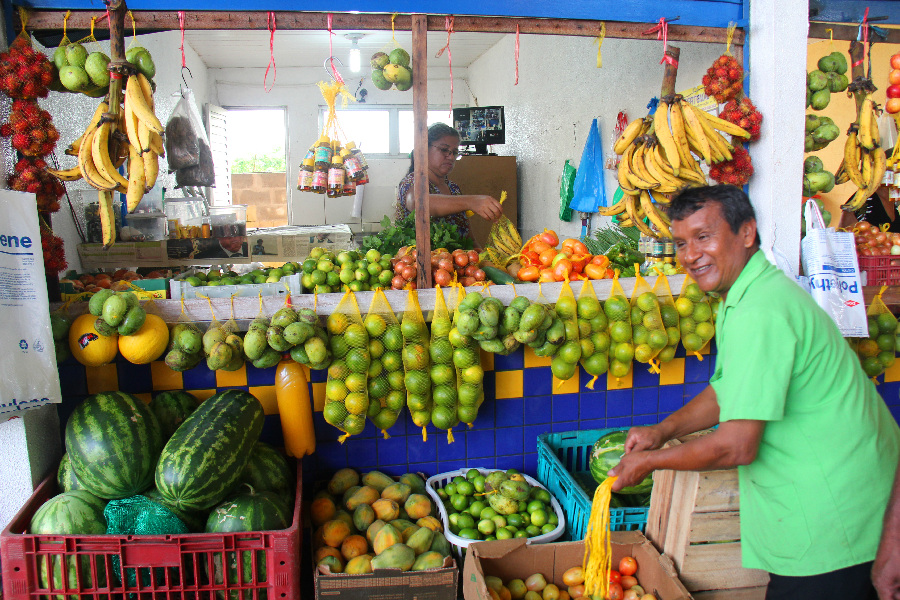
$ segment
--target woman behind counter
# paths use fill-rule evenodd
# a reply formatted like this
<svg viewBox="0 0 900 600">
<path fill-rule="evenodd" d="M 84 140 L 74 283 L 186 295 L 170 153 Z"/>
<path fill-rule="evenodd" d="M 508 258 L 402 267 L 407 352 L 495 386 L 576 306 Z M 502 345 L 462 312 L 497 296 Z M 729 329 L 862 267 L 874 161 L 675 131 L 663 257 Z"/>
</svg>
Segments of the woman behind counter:
<svg viewBox="0 0 900 600">
<path fill-rule="evenodd" d="M 435 123 L 428 128 L 428 149 L 429 207 L 432 220 L 437 220 L 457 226 L 460 236 L 470 237 L 477 247 L 478 243 L 472 235 L 468 218 L 465 213 L 468 209 L 488 220 L 494 222 L 502 215 L 502 209 L 498 200 L 488 195 L 464 195 L 458 185 L 451 181 L 448 177 L 459 157 L 459 132 L 444 123 Z M 395 220 L 404 219 L 414 208 L 411 190 L 414 178 L 414 166 L 411 158 L 408 174 L 400 181 L 396 207 Z"/>
</svg>

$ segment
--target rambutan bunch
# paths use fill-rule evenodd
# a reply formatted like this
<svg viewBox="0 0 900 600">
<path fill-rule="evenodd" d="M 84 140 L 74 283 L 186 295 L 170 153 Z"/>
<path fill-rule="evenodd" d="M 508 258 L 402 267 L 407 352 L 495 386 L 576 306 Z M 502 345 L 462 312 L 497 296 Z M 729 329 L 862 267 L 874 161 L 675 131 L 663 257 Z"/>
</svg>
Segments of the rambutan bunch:
<svg viewBox="0 0 900 600">
<path fill-rule="evenodd" d="M 707 71 L 702 80 L 707 95 L 716 99 L 720 105 L 736 97 L 742 90 L 743 70 L 735 57 L 728 54 L 722 54 Z"/>
<path fill-rule="evenodd" d="M 737 143 L 732 152 L 732 159 L 713 164 L 710 168 L 709 176 L 716 181 L 734 185 L 740 187 L 744 185 L 748 182 L 754 171 L 749 153 L 741 144 Z"/>
<path fill-rule="evenodd" d="M 58 131 L 53 124 L 51 116 L 49 112 L 40 108 L 34 100 L 14 100 L 8 123 L 0 124 L 0 136 L 11 137 L 12 147 L 27 156 L 45 156 L 52 153 L 59 137 Z"/>
<path fill-rule="evenodd" d="M 22 158 L 16 163 L 13 174 L 8 177 L 7 182 L 9 188 L 18 191 L 35 193 L 38 210 L 45 212 L 57 212 L 60 208 L 59 200 L 65 192 L 63 184 L 55 177 L 49 174 L 46 170 L 47 165 L 43 159 L 37 158 Z"/>
<path fill-rule="evenodd" d="M 9 51 L 0 53 L 0 90 L 13 99 L 34 99 L 38 97 L 48 97 L 48 87 L 53 81 L 55 67 L 44 54 L 33 49 L 28 41 L 22 37 L 18 37 L 10 47 Z"/>
<path fill-rule="evenodd" d="M 727 102 L 719 116 L 724 119 L 744 129 L 750 133 L 749 141 L 754 141 L 759 139 L 762 116 L 747 96 L 738 99 L 733 99 Z"/>
<path fill-rule="evenodd" d="M 65 256 L 63 240 L 57 236 L 56 237 L 48 227 L 41 226 L 41 241 L 45 270 L 47 274 L 57 274 L 67 268 Z"/>
</svg>

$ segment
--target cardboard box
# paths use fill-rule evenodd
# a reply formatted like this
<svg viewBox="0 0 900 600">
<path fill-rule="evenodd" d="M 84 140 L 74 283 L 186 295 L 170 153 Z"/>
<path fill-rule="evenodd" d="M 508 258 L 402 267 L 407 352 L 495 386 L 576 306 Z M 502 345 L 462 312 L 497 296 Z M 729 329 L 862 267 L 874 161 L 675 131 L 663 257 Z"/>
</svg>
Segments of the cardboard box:
<svg viewBox="0 0 900 600">
<path fill-rule="evenodd" d="M 327 567 L 317 567 L 314 574 L 315 600 L 456 600 L 459 571 L 454 559 L 447 557 L 442 568 L 415 572 L 403 572 L 397 569 L 377 569 L 373 573 L 356 575 L 331 573 Z"/>
<path fill-rule="evenodd" d="M 136 287 L 128 289 L 137 295 L 139 299 L 143 300 L 156 299 L 166 299 L 167 295 L 170 278 L 156 278 L 154 279 L 135 280 L 129 283 Z M 91 292 L 78 292 L 71 283 L 65 282 L 60 282 L 61 298 L 64 301 L 89 301 L 92 294 Z"/>
<path fill-rule="evenodd" d="M 583 565 L 584 546 L 582 541 L 532 545 L 527 545 L 523 538 L 482 542 L 471 544 L 465 562 L 463 580 L 463 594 L 466 600 L 490 600 L 484 577 L 488 575 L 499 577 L 505 582 L 518 578 L 523 580 L 535 573 L 542 573 L 548 581 L 566 589 L 562 581 L 563 573 L 571 567 Z M 660 600 L 690 600 L 691 595 L 680 582 L 670 559 L 660 554 L 640 531 L 620 531 L 612 533 L 613 566 L 624 556 L 633 556 L 638 564 L 637 576 L 640 584 L 648 593 L 652 593 Z"/>
</svg>

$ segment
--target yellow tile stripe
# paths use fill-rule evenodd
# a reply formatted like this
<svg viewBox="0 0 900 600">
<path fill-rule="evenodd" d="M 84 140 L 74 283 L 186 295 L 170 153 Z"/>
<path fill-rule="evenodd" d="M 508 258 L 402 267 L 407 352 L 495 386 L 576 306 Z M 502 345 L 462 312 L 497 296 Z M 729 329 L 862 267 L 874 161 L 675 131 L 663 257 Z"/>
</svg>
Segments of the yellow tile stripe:
<svg viewBox="0 0 900 600">
<path fill-rule="evenodd" d="M 153 389 L 158 391 L 173 390 L 181 390 L 184 388 L 182 373 L 172 369 L 163 361 L 155 361 L 150 364 Z"/>
<path fill-rule="evenodd" d="M 258 399 L 263 407 L 265 415 L 279 414 L 275 392 L 275 388 L 274 384 L 269 386 L 249 386 L 249 393 Z"/>
<path fill-rule="evenodd" d="M 515 370 L 513 371 L 502 371 L 496 373 L 496 389 L 495 398 L 500 399 L 519 398 L 523 397 L 523 382 L 524 374 L 522 370 Z"/>
<path fill-rule="evenodd" d="M 900 381 L 900 360 L 896 360 L 890 367 L 885 370 L 884 377 L 884 382 L 895 382 Z"/>
<path fill-rule="evenodd" d="M 675 358 L 671 361 L 661 365 L 660 381 L 660 385 L 684 384 L 685 375 L 685 358 Z"/>
<path fill-rule="evenodd" d="M 528 346 L 524 346 L 524 368 L 539 367 L 546 367 L 551 365 L 551 358 L 547 357 L 539 357 L 534 354 L 534 350 Z"/>
<path fill-rule="evenodd" d="M 563 380 L 559 379 L 555 376 L 552 377 L 552 394 L 560 394 L 579 393 L 579 373 L 577 370 L 574 376 L 567 380 Z"/>
<path fill-rule="evenodd" d="M 323 410 L 326 400 L 325 390 L 326 382 L 316 382 L 311 384 L 312 385 L 313 401 L 314 410 L 320 412 Z"/>
<path fill-rule="evenodd" d="M 633 387 L 633 371 L 634 367 L 633 366 L 626 376 L 619 378 L 614 377 L 607 373 L 607 390 L 629 389 Z"/>
<path fill-rule="evenodd" d="M 86 381 L 89 394 L 95 394 L 103 392 L 118 391 L 119 387 L 117 375 L 117 367 L 115 363 L 111 363 L 96 367 L 85 367 Z"/>
<path fill-rule="evenodd" d="M 248 385 L 247 379 L 246 364 L 244 364 L 237 370 L 232 372 L 219 370 L 216 371 L 216 383 L 217 387 L 230 387 L 239 386 L 243 387 Z"/>
<path fill-rule="evenodd" d="M 217 390 L 215 389 L 205 389 L 201 390 L 185 390 L 189 393 L 194 396 L 199 400 L 202 401 L 207 399 L 215 394 Z"/>
</svg>

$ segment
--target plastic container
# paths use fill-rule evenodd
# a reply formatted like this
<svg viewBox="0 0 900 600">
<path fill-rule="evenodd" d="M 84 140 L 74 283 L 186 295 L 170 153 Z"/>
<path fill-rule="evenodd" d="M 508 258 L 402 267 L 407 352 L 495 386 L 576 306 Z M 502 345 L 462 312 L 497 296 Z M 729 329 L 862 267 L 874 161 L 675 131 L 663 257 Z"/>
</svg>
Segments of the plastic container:
<svg viewBox="0 0 900 600">
<path fill-rule="evenodd" d="M 426 480 L 426 490 L 439 512 L 441 520 L 444 526 L 444 534 L 453 547 L 458 558 L 463 559 L 465 550 L 469 544 L 477 540 L 470 540 L 462 538 L 452 533 L 446 508 L 437 493 L 437 489 L 443 487 L 455 477 L 460 476 L 464 477 L 470 469 L 462 469 L 435 475 Z M 558 526 L 552 531 L 543 535 L 527 538 L 529 543 L 534 544 L 551 542 L 561 537 L 565 531 L 566 519 L 562 507 L 553 494 L 552 490 L 548 490 L 551 494 L 551 506 L 558 518 Z M 528 484 L 547 490 L 542 484 L 528 475 L 523 475 Z M 475 469 L 484 475 L 498 469 L 480 469 Z"/>
<path fill-rule="evenodd" d="M 120 233 L 123 241 L 158 241 L 168 238 L 166 215 L 160 211 L 155 213 L 134 213 L 127 216 L 126 221 L 127 225 L 123 227 Z"/>
<path fill-rule="evenodd" d="M 555 497 L 559 498 L 568 518 L 567 531 L 573 541 L 584 539 L 590 517 L 592 498 L 578 482 L 579 478 L 593 483 L 593 478 L 590 473 L 589 460 L 593 445 L 602 435 L 622 429 L 597 429 L 589 430 L 542 434 L 537 438 L 538 460 L 538 477 Z M 636 507 L 616 508 L 610 507 L 610 531 L 637 530 L 643 532 L 646 526 L 649 507 Z"/>
<path fill-rule="evenodd" d="M 103 598 L 262 598 L 301 598 L 300 578 L 302 473 L 298 462 L 296 494 L 292 524 L 285 530 L 220 534 L 143 535 L 27 535 L 31 518 L 43 502 L 58 493 L 55 471 L 42 482 L 22 508 L 0 535 L 0 558 L 5 600 L 45 600 L 49 598 L 80 598 L 84 600 L 99 600 Z M 241 565 L 241 557 L 234 557 L 234 551 L 251 552 L 258 558 L 243 564 L 252 564 L 252 577 L 239 583 L 215 580 L 206 574 L 222 570 L 222 559 L 235 558 Z M 40 575 L 42 567 L 67 565 L 69 576 L 52 578 Z M 122 582 L 114 574 L 112 557 L 117 557 L 128 574 L 138 572 L 140 576 Z M 266 573 L 264 578 L 257 567 L 265 556 Z M 83 568 L 88 563 L 92 568 L 87 574 Z"/>
<path fill-rule="evenodd" d="M 247 205 L 231 205 L 227 206 L 209 206 L 209 216 L 212 233 L 212 237 L 216 238 L 240 236 L 246 236 L 246 223 Z"/>
<path fill-rule="evenodd" d="M 165 212 L 168 220 L 178 220 L 180 225 L 184 226 L 189 225 L 199 225 L 203 217 L 207 215 L 203 200 L 198 198 L 172 198 L 170 197 L 165 199 Z"/>
<path fill-rule="evenodd" d="M 233 295 L 241 297 L 276 296 L 290 294 L 300 294 L 302 290 L 299 274 L 283 276 L 279 282 L 274 283 L 229 285 L 219 286 L 205 286 L 195 287 L 182 280 L 195 272 L 192 270 L 179 275 L 177 279 L 170 280 L 170 298 L 174 300 L 199 298 L 200 295 L 211 298 L 229 298 Z"/>
<path fill-rule="evenodd" d="M 860 272 L 865 274 L 865 281 L 863 281 L 863 285 L 873 286 L 878 285 L 895 285 L 900 284 L 900 264 L 896 265 L 891 264 L 892 260 L 900 262 L 900 255 L 884 255 L 880 256 L 858 256 L 858 261 Z"/>
</svg>

